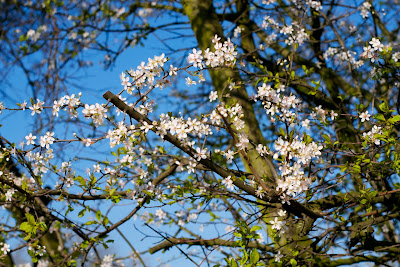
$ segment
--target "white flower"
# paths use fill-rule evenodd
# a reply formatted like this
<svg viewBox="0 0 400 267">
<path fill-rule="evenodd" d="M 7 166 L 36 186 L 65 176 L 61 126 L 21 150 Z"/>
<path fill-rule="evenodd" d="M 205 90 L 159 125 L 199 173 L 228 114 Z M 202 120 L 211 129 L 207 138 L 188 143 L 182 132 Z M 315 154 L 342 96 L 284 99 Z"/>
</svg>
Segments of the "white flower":
<svg viewBox="0 0 400 267">
<path fill-rule="evenodd" d="M 373 39 L 368 43 L 371 44 L 375 51 L 382 51 L 383 46 L 379 39 L 375 38 L 371 38 Z"/>
<path fill-rule="evenodd" d="M 284 222 L 279 220 L 276 216 L 275 219 L 270 221 L 271 227 L 271 228 L 276 230 L 279 231 L 284 226 Z"/>
<path fill-rule="evenodd" d="M 268 154 L 268 150 L 267 147 L 261 144 L 258 144 L 256 148 L 257 152 L 262 156 L 266 155 Z"/>
<path fill-rule="evenodd" d="M 155 214 L 158 218 L 158 219 L 162 220 L 165 219 L 167 214 L 162 209 L 158 209 Z"/>
<path fill-rule="evenodd" d="M 240 33 L 241 35 L 242 30 L 243 29 L 239 26 L 235 28 L 234 31 L 234 36 L 235 38 L 239 37 Z"/>
<path fill-rule="evenodd" d="M 139 128 L 146 133 L 153 128 L 153 125 L 149 124 L 145 121 L 141 122 L 144 124 Z"/>
<path fill-rule="evenodd" d="M 10 188 L 6 193 L 5 195 L 6 197 L 6 201 L 11 201 L 12 199 L 12 197 L 15 191 L 14 188 Z"/>
<path fill-rule="evenodd" d="M 279 262 L 282 260 L 280 259 L 284 257 L 283 256 L 280 252 L 279 250 L 278 253 L 275 255 L 274 260 L 275 258 L 275 262 Z"/>
<path fill-rule="evenodd" d="M 113 255 L 105 255 L 100 266 L 101 267 L 111 267 L 113 262 Z"/>
<path fill-rule="evenodd" d="M 396 52 L 392 54 L 392 59 L 393 57 L 394 62 L 398 62 L 400 59 L 400 52 Z"/>
<path fill-rule="evenodd" d="M 202 62 L 203 56 L 201 55 L 202 51 L 201 50 L 197 51 L 194 47 L 193 49 L 193 53 L 189 53 L 188 58 L 188 62 L 189 64 L 193 64 L 194 67 L 197 67 L 202 68 L 203 66 Z"/>
<path fill-rule="evenodd" d="M 303 120 L 301 124 L 302 126 L 303 127 L 307 129 L 309 129 L 310 120 L 306 119 L 304 121 Z"/>
<path fill-rule="evenodd" d="M 187 82 L 185 82 L 187 86 L 196 85 L 196 81 L 194 81 L 189 77 L 185 78 L 185 80 Z"/>
<path fill-rule="evenodd" d="M 281 29 L 280 33 L 283 33 L 285 35 L 291 34 L 293 31 L 293 26 L 291 25 L 287 26 L 286 26 Z"/>
<path fill-rule="evenodd" d="M 82 139 L 83 144 L 87 147 L 91 145 L 93 143 L 91 139 L 89 138 L 86 138 Z"/>
<path fill-rule="evenodd" d="M 49 149 L 49 145 L 53 144 L 55 139 L 53 136 L 54 134 L 54 132 L 46 132 L 46 134 L 40 138 L 40 143 L 41 147 L 47 147 L 45 148 Z"/>
<path fill-rule="evenodd" d="M 260 186 L 258 186 L 257 191 L 256 189 L 255 194 L 258 196 L 256 197 L 263 198 L 265 194 L 265 193 L 262 187 Z"/>
<path fill-rule="evenodd" d="M 286 211 L 281 209 L 278 211 L 278 215 L 282 217 L 285 216 L 286 216 Z"/>
<path fill-rule="evenodd" d="M 29 135 L 24 138 L 27 140 L 27 143 L 25 144 L 30 145 L 32 144 L 33 146 L 35 143 L 35 141 L 34 141 L 37 137 L 32 135 L 32 133 L 29 134 Z"/>
<path fill-rule="evenodd" d="M 370 116 L 372 116 L 367 112 L 369 111 L 366 111 L 364 112 L 359 115 L 359 117 L 361 120 L 361 122 L 368 121 L 370 120 Z"/>
<path fill-rule="evenodd" d="M 334 120 L 338 115 L 338 113 L 337 113 L 333 110 L 331 110 L 330 117 L 331 115 L 331 120 Z"/>
<path fill-rule="evenodd" d="M 249 139 L 248 139 L 247 135 L 246 135 L 242 133 L 240 133 L 238 137 L 239 137 L 239 140 L 237 144 L 236 142 L 236 146 L 241 150 L 243 150 L 247 147 L 249 143 Z"/>
<path fill-rule="evenodd" d="M 177 67 L 174 67 L 173 65 L 170 65 L 169 76 L 176 76 L 177 74 L 177 69 L 178 71 Z"/>
<path fill-rule="evenodd" d="M 101 170 L 101 168 L 99 164 L 95 164 L 97 165 L 93 165 L 93 172 L 100 172 Z"/>
<path fill-rule="evenodd" d="M 121 85 L 124 85 L 124 87 L 125 90 L 132 85 L 131 84 L 129 81 L 129 77 L 121 77 Z"/>
<path fill-rule="evenodd" d="M 207 148 L 202 150 L 200 147 L 197 147 L 196 150 L 197 154 L 193 156 L 196 158 L 197 161 L 203 160 L 201 159 L 206 159 L 207 157 L 206 152 L 207 154 Z"/>
<path fill-rule="evenodd" d="M 6 243 L 2 244 L 4 243 L 0 243 L 0 245 L 3 245 L 1 249 L 1 250 L 5 256 L 9 251 L 10 253 L 10 245 Z"/>
<path fill-rule="evenodd" d="M 40 99 L 37 99 L 37 103 L 36 104 L 32 104 L 34 105 L 28 108 L 32 110 L 31 116 L 32 114 L 32 117 L 35 113 L 40 114 L 42 112 L 43 108 L 43 106 L 44 102 L 39 100 Z"/>
<path fill-rule="evenodd" d="M 229 150 L 224 153 L 223 154 L 226 158 L 227 159 L 227 163 L 231 163 L 234 157 L 234 152 L 231 150 Z"/>
<path fill-rule="evenodd" d="M 228 189 L 233 190 L 234 188 L 233 182 L 231 178 L 231 176 L 229 176 L 225 177 L 222 181 L 222 182 Z"/>
<path fill-rule="evenodd" d="M 211 91 L 209 96 L 210 102 L 211 102 L 215 101 L 218 97 L 218 95 L 216 91 Z"/>
<path fill-rule="evenodd" d="M 218 41 L 222 38 L 218 37 L 217 33 L 212 40 L 212 43 L 215 43 L 220 42 Z"/>
</svg>

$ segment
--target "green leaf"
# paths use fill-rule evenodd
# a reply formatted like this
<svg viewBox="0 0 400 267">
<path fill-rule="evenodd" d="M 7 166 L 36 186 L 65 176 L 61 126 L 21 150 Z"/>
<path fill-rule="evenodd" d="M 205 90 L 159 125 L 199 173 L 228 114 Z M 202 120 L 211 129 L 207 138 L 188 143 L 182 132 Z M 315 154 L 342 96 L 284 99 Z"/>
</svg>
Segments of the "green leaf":
<svg viewBox="0 0 400 267">
<path fill-rule="evenodd" d="M 329 136 L 327 134 L 323 134 L 323 138 L 325 139 L 325 143 L 327 144 L 331 144 L 332 143 Z"/>
<path fill-rule="evenodd" d="M 36 222 L 34 216 L 28 213 L 25 213 L 25 215 L 28 221 L 31 225 L 36 225 Z"/>
<path fill-rule="evenodd" d="M 297 266 L 297 261 L 294 259 L 290 259 L 290 262 L 292 266 Z"/>
<path fill-rule="evenodd" d="M 259 254 L 256 248 L 251 252 L 250 257 L 250 261 L 251 263 L 256 264 L 259 260 Z"/>
<path fill-rule="evenodd" d="M 86 209 L 81 210 L 78 214 L 78 217 L 83 217 L 85 215 Z"/>
<path fill-rule="evenodd" d="M 306 75 L 307 75 L 308 71 L 306 66 L 304 65 L 302 65 L 302 68 Z"/>
<path fill-rule="evenodd" d="M 29 241 L 27 240 L 31 239 L 31 234 L 28 234 L 24 239 L 25 241 Z"/>
<path fill-rule="evenodd" d="M 257 225 L 253 226 L 250 230 L 250 232 L 255 232 L 261 229 L 261 227 Z"/>
<path fill-rule="evenodd" d="M 240 233 L 235 232 L 232 234 L 238 238 L 241 238 L 242 236 L 242 234 Z"/>
<path fill-rule="evenodd" d="M 89 246 L 89 243 L 86 239 L 85 241 L 81 243 L 81 248 L 85 249 L 86 248 Z"/>
<path fill-rule="evenodd" d="M 81 185 L 86 186 L 86 180 L 81 176 L 76 176 L 74 180 L 78 181 Z"/>
<path fill-rule="evenodd" d="M 47 226 L 45 222 L 40 222 L 39 225 L 40 229 L 43 231 L 47 230 Z"/>
<path fill-rule="evenodd" d="M 243 250 L 243 257 L 241 261 L 240 262 L 241 265 L 243 265 L 247 262 L 248 258 L 248 254 L 247 254 L 246 250 L 243 249 L 242 252 Z"/>
<path fill-rule="evenodd" d="M 381 121 L 386 121 L 386 120 L 383 114 L 379 113 L 375 115 L 374 114 L 374 118 Z"/>
<path fill-rule="evenodd" d="M 400 115 L 395 115 L 395 116 L 391 118 L 388 120 L 390 123 L 394 123 L 400 121 Z"/>
<path fill-rule="evenodd" d="M 20 229 L 21 230 L 27 233 L 30 232 L 31 232 L 32 228 L 32 226 L 27 222 L 23 222 L 22 224 L 21 222 Z"/>
<path fill-rule="evenodd" d="M 116 190 L 114 187 L 112 190 L 111 189 L 109 193 L 111 197 L 112 196 L 113 196 Z"/>
<path fill-rule="evenodd" d="M 102 217 L 101 212 L 99 209 L 96 213 L 96 217 L 98 221 L 101 221 L 101 215 Z"/>
<path fill-rule="evenodd" d="M 279 132 L 282 136 L 286 136 L 285 130 L 281 127 L 279 128 Z"/>
<path fill-rule="evenodd" d="M 381 103 L 379 106 L 380 110 L 384 112 L 388 112 L 389 110 L 385 102 Z"/>
<path fill-rule="evenodd" d="M 308 91 L 307 94 L 310 95 L 316 95 L 317 91 Z"/>
</svg>

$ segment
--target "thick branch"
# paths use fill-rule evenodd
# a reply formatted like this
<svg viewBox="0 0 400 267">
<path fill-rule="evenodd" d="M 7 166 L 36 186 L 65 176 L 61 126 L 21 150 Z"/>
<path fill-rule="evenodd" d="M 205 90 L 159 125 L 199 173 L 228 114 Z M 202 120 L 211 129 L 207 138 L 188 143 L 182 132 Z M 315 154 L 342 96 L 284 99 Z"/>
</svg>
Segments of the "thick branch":
<svg viewBox="0 0 400 267">
<path fill-rule="evenodd" d="M 203 240 L 188 238 L 169 238 L 165 241 L 149 249 L 149 252 L 152 254 L 159 251 L 164 249 L 168 249 L 176 245 L 185 245 L 185 244 L 190 246 L 194 245 L 209 246 L 218 246 L 233 247 L 237 247 L 234 241 L 219 239 Z M 262 244 L 253 241 L 248 243 L 246 247 L 249 248 L 256 248 L 262 251 L 271 252 L 275 251 L 275 249 L 267 245 Z"/>
</svg>

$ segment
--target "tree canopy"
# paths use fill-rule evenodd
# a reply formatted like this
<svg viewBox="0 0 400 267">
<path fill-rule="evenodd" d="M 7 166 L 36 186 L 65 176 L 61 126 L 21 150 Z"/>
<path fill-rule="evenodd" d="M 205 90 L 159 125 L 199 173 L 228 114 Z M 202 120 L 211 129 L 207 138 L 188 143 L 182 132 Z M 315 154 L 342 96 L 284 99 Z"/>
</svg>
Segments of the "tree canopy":
<svg viewBox="0 0 400 267">
<path fill-rule="evenodd" d="M 162 258 L 158 265 L 192 264 L 198 266 L 338 266 L 367 262 L 377 265 L 391 266 L 399 261 L 400 157 L 399 127 L 400 115 L 399 1 L 342 1 L 252 0 L 110 1 L 15 1 L 0 1 L 0 52 L 2 81 L 0 115 L 22 113 L 35 123 L 28 127 L 23 141 L 0 136 L 0 202 L 3 208 L 0 223 L 0 262 L 6 266 L 21 264 L 21 254 L 38 266 L 151 266 L 156 264 L 153 256 Z M 136 66 L 120 70 L 120 84 L 109 90 L 98 89 L 90 92 L 84 89 L 82 73 L 89 73 L 99 65 L 104 69 L 117 68 L 118 59 L 140 46 L 154 51 L 154 55 Z M 15 71 L 29 90 L 15 91 Z"/>
</svg>

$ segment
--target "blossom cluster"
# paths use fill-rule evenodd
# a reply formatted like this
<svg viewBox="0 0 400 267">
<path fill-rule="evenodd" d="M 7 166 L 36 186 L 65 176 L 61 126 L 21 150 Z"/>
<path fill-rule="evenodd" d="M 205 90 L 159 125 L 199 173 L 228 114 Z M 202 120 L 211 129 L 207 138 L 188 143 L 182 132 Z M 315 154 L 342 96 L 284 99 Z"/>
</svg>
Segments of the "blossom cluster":
<svg viewBox="0 0 400 267">
<path fill-rule="evenodd" d="M 274 159 L 281 159 L 279 169 L 282 176 L 277 181 L 277 189 L 279 189 L 286 195 L 294 196 L 303 192 L 308 189 L 311 184 L 311 179 L 305 175 L 302 167 L 308 165 L 313 158 L 317 158 L 321 155 L 321 151 L 323 147 L 314 142 L 305 142 L 300 136 L 296 136 L 290 139 L 280 137 L 275 142 L 275 152 L 269 152 L 267 148 L 261 144 L 256 147 L 260 155 L 268 154 L 272 154 Z M 258 89 L 255 99 L 261 100 L 264 108 L 274 123 L 275 119 L 275 115 L 279 115 L 280 120 L 290 125 L 297 121 L 297 112 L 299 109 L 298 104 L 301 102 L 293 95 L 287 96 L 282 94 L 285 90 L 284 86 L 280 85 L 275 90 L 268 84 L 264 83 L 256 89 Z M 324 121 L 327 112 L 320 107 L 317 111 Z M 260 186 L 257 190 L 259 195 L 263 195 Z"/>
<path fill-rule="evenodd" d="M 53 151 L 52 149 L 48 149 L 42 152 L 36 152 L 30 151 L 26 154 L 27 158 L 31 163 L 33 170 L 34 174 L 37 175 L 47 173 L 47 172 L 51 166 L 50 161 L 54 158 Z"/>
<path fill-rule="evenodd" d="M 236 61 L 237 52 L 234 45 L 229 38 L 225 41 L 223 43 L 219 42 L 221 38 L 216 35 L 215 36 L 212 41 L 214 44 L 214 51 L 210 51 L 210 47 L 203 51 L 193 48 L 192 53 L 189 53 L 188 58 L 188 63 L 193 65 L 193 66 L 201 69 L 205 67 L 205 66 L 209 67 L 228 66 L 232 65 Z"/>
<path fill-rule="evenodd" d="M 320 105 L 316 107 L 315 107 L 313 112 L 310 114 L 313 119 L 319 119 L 323 122 L 326 122 L 326 119 L 329 114 L 331 120 L 333 121 L 339 115 L 333 110 L 330 111 L 323 109 L 321 105 Z M 306 119 L 302 121 L 303 128 L 304 127 L 308 128 L 309 119 Z"/>
<path fill-rule="evenodd" d="M 123 142 L 130 136 L 135 133 L 135 127 L 134 125 L 128 126 L 122 121 L 120 123 L 119 121 L 117 128 L 113 130 L 109 129 L 107 133 L 106 138 L 110 140 L 110 147 L 115 147 L 115 146 L 120 144 Z"/>
<path fill-rule="evenodd" d="M 96 126 L 103 124 L 105 118 L 107 118 L 107 113 L 106 115 L 107 109 L 102 105 L 97 103 L 93 105 L 85 104 L 85 107 L 83 111 L 82 112 L 87 119 L 92 118 L 93 122 L 95 125 Z"/>
<path fill-rule="evenodd" d="M 41 257 L 47 253 L 46 248 L 46 246 L 36 245 L 35 247 L 29 246 L 28 249 L 28 254 L 29 252 L 33 254 Z M 46 263 L 49 264 L 49 262 Z"/>
<path fill-rule="evenodd" d="M 159 136 L 163 137 L 167 132 L 167 131 L 171 134 L 176 136 L 180 140 L 186 140 L 188 137 L 188 133 L 194 136 L 200 138 L 204 136 L 211 135 L 212 131 L 210 127 L 207 123 L 208 119 L 205 117 L 201 120 L 189 118 L 185 120 L 182 116 L 177 118 L 164 113 L 160 115 L 160 121 L 157 126 L 157 130 L 156 132 Z"/>
<path fill-rule="evenodd" d="M 128 94 L 133 94 L 133 89 L 135 88 L 138 90 L 145 87 L 150 86 L 158 87 L 162 88 L 164 85 L 162 80 L 156 82 L 155 78 L 160 77 L 163 72 L 163 68 L 164 64 L 167 60 L 167 59 L 163 53 L 159 56 L 155 56 L 153 59 L 149 58 L 147 63 L 143 62 L 138 66 L 136 70 L 132 69 L 128 71 L 129 77 L 124 73 L 120 74 L 121 83 L 124 87 Z M 170 71 L 171 76 L 175 73 Z M 171 69 L 174 70 L 174 66 L 171 66 Z"/>
<path fill-rule="evenodd" d="M 366 132 L 363 133 L 362 137 L 368 142 L 372 143 L 376 145 L 380 145 L 380 140 L 378 137 L 383 134 L 382 129 L 382 127 L 375 125 L 374 125 L 370 131 Z"/>
<path fill-rule="evenodd" d="M 324 52 L 323 56 L 326 61 L 331 56 L 334 60 L 334 64 L 340 65 L 344 65 L 350 63 L 357 69 L 361 67 L 364 63 L 363 60 L 356 60 L 356 57 L 357 53 L 353 51 L 348 50 L 344 50 L 340 48 L 334 47 L 330 47 Z"/>
<path fill-rule="evenodd" d="M 274 19 L 267 15 L 263 18 L 262 27 L 264 29 L 266 29 L 271 26 L 273 28 L 275 28 L 279 26 L 279 25 Z"/>
<path fill-rule="evenodd" d="M 283 85 L 279 85 L 278 90 L 273 89 L 270 84 L 263 83 L 262 86 L 257 87 L 258 91 L 256 95 L 256 101 L 258 99 L 262 101 L 262 104 L 268 115 L 270 115 L 271 121 L 274 122 L 275 120 L 274 114 L 279 114 L 280 119 L 284 122 L 288 122 L 291 123 L 297 119 L 296 113 L 290 109 L 295 109 L 300 102 L 294 95 L 286 96 L 280 93 L 280 92 L 285 90 L 285 87 Z"/>
<path fill-rule="evenodd" d="M 78 97 L 74 94 L 73 93 L 70 97 L 69 95 L 64 96 L 58 100 L 55 100 L 53 104 L 53 116 L 58 116 L 60 109 L 62 109 L 66 110 L 70 114 L 71 118 L 77 118 L 78 116 L 77 108 L 81 105 L 81 103 L 80 99 L 81 93 L 79 93 L 79 97 Z"/>
<path fill-rule="evenodd" d="M 232 126 L 237 130 L 242 130 L 244 127 L 244 121 L 241 119 L 244 115 L 242 109 L 242 108 L 237 102 L 235 105 L 231 106 L 227 105 L 223 102 L 220 104 L 208 115 L 212 124 L 216 126 L 220 126 L 222 122 L 222 116 L 225 118 L 230 118 L 232 122 Z"/>
<path fill-rule="evenodd" d="M 304 169 L 302 171 L 302 166 L 307 166 L 311 161 L 311 159 L 321 157 L 321 151 L 323 147 L 314 142 L 307 143 L 303 141 L 301 137 L 295 136 L 292 141 L 283 140 L 281 136 L 275 143 L 275 148 L 276 152 L 272 157 L 277 160 L 279 156 L 282 160 L 279 169 L 281 173 L 281 178 L 277 181 L 277 189 L 281 189 L 287 195 L 294 196 L 307 190 L 311 184 L 311 180 L 310 177 L 305 177 Z"/>
<path fill-rule="evenodd" d="M 366 18 L 368 18 L 370 13 L 371 9 L 372 6 L 370 2 L 366 1 L 359 7 L 359 8 L 361 16 L 365 19 Z"/>
<path fill-rule="evenodd" d="M 372 40 L 368 43 L 370 44 L 362 49 L 364 50 L 363 53 L 362 52 L 361 57 L 366 59 L 370 59 L 370 60 L 373 64 L 378 56 L 377 52 L 382 52 L 385 47 L 378 38 L 372 38 Z"/>
<path fill-rule="evenodd" d="M 295 43 L 299 45 L 303 44 L 304 42 L 305 41 L 309 39 L 309 35 L 306 33 L 305 28 L 301 27 L 296 23 L 291 24 L 293 25 L 288 25 L 281 28 L 280 33 L 285 34 L 283 35 L 288 35 L 288 38 L 284 40 L 286 44 L 291 45 Z"/>
</svg>

